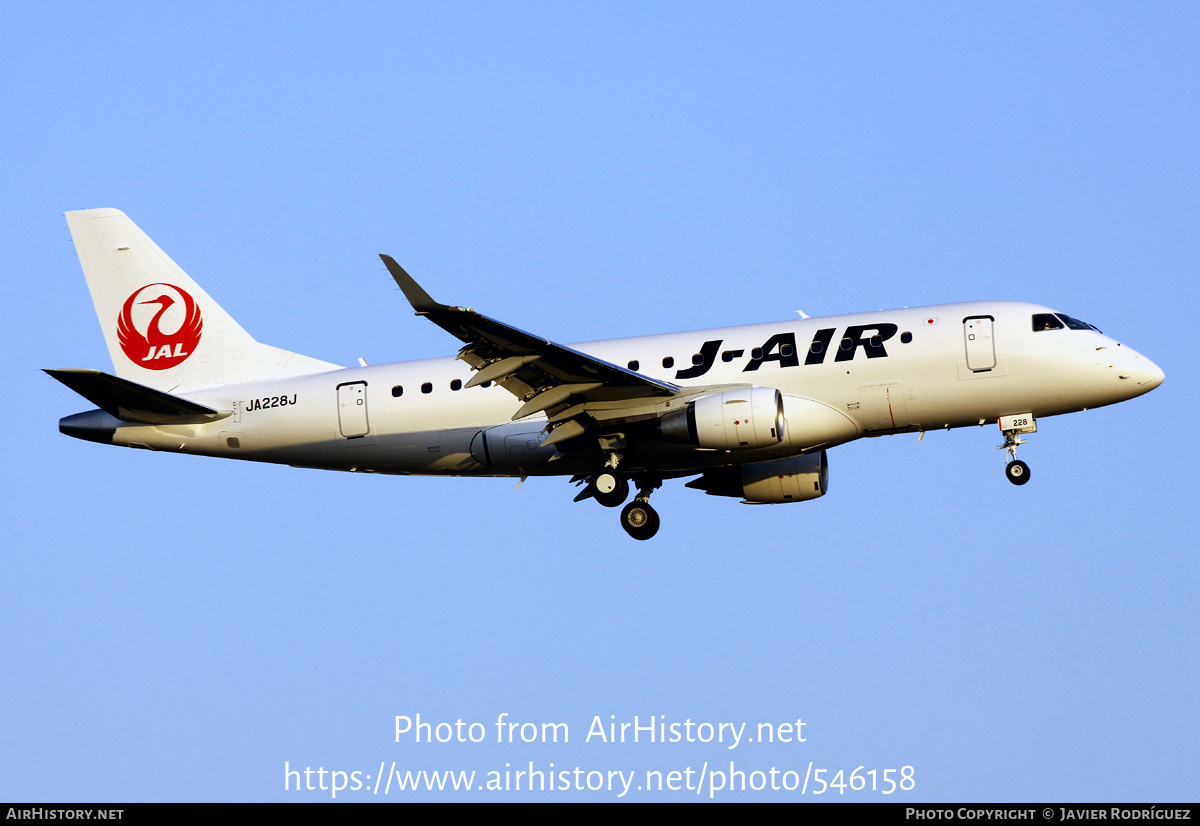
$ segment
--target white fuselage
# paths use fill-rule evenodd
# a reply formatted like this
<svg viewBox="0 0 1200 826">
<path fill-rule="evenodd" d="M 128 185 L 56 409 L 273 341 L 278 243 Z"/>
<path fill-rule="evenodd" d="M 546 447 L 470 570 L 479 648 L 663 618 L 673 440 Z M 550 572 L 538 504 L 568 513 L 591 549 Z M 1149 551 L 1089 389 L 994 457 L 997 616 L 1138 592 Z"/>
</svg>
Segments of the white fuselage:
<svg viewBox="0 0 1200 826">
<path fill-rule="evenodd" d="M 744 451 L 713 451 L 682 445 L 658 445 L 628 461 L 670 472 L 759 461 L 803 453 L 870 435 L 977 425 L 1022 412 L 1041 418 L 1114 403 L 1148 392 L 1162 382 L 1162 373 L 1150 360 L 1093 329 L 1033 330 L 1032 317 L 1052 310 L 1021 302 L 970 302 L 585 343 L 572 347 L 602 360 L 681 386 L 747 384 L 779 389 L 784 397 L 787 436 L 773 448 Z M 498 386 L 463 388 L 473 375 L 467 364 L 452 357 L 333 370 L 295 378 L 231 385 L 180 395 L 233 415 L 212 423 L 191 425 L 130 425 L 107 416 L 114 444 L 312 467 L 396 474 L 520 476 L 579 473 L 579 464 L 553 447 L 539 447 L 545 415 L 510 422 L 522 402 Z M 70 417 L 98 427 L 107 415 L 97 412 Z"/>
</svg>

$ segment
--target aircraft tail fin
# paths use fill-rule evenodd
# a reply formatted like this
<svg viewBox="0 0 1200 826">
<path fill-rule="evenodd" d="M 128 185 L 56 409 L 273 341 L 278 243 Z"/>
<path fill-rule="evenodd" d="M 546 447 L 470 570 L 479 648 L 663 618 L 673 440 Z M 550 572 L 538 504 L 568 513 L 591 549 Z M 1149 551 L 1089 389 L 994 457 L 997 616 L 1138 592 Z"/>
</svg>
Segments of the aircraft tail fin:
<svg viewBox="0 0 1200 826">
<path fill-rule="evenodd" d="M 138 227 L 125 214 L 115 209 L 95 209 L 65 213 L 117 376 L 155 390 L 183 391 L 329 371 L 339 366 L 258 343 Z"/>
</svg>

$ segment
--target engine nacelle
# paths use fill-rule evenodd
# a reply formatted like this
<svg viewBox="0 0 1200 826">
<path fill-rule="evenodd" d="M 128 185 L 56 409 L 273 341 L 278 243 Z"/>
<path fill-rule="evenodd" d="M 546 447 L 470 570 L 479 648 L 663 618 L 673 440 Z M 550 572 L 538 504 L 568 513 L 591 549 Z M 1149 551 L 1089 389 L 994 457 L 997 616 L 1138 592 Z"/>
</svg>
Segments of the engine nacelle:
<svg viewBox="0 0 1200 826">
<path fill-rule="evenodd" d="M 827 453 L 823 450 L 816 453 L 777 460 L 709 471 L 699 478 L 687 483 L 687 487 L 703 490 L 710 495 L 742 497 L 745 502 L 753 504 L 776 504 L 803 501 L 817 498 L 827 493 L 828 479 Z"/>
<path fill-rule="evenodd" d="M 668 414 L 660 420 L 660 430 L 664 440 L 694 444 L 700 447 L 727 450 L 741 450 L 774 446 L 783 439 L 785 423 L 782 395 L 775 388 L 751 387 L 702 396 L 682 409 Z"/>
</svg>

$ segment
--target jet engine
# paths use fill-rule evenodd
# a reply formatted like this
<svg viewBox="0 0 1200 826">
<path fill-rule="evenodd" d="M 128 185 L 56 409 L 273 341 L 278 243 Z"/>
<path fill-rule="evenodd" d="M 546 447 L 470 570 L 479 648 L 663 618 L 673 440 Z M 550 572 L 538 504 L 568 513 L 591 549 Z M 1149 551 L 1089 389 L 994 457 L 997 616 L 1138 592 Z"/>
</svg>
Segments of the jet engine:
<svg viewBox="0 0 1200 826">
<path fill-rule="evenodd" d="M 746 504 L 775 504 L 803 501 L 817 498 L 827 493 L 828 467 L 825 450 L 815 453 L 783 459 L 709 471 L 698 478 L 687 483 L 687 487 L 702 490 L 711 495 L 741 497 Z"/>
<path fill-rule="evenodd" d="M 691 402 L 683 409 L 671 412 L 661 419 L 659 425 L 662 436 L 667 441 L 689 443 L 700 447 L 728 450 L 737 450 L 769 447 L 777 444 L 783 439 L 785 423 L 782 395 L 775 388 L 751 387 L 710 394 Z"/>
</svg>

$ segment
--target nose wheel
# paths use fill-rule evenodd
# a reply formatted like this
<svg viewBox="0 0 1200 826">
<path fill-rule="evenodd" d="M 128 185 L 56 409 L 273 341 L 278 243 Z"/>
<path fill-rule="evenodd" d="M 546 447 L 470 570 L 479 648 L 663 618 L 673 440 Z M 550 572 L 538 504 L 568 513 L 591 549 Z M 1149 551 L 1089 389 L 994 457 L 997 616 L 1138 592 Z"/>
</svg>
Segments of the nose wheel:
<svg viewBox="0 0 1200 826">
<path fill-rule="evenodd" d="M 1030 475 L 1030 471 L 1028 466 L 1025 462 L 1017 460 L 1012 460 L 1006 467 L 1006 475 L 1009 481 L 1015 485 L 1024 485 L 1029 481 Z"/>
<path fill-rule="evenodd" d="M 1018 486 L 1026 484 L 1029 480 L 1031 473 L 1028 465 L 1016 458 L 1017 447 L 1027 441 L 1021 438 L 1022 433 L 1036 432 L 1036 423 L 1031 413 L 1018 415 L 1001 417 L 998 423 L 1006 442 L 997 448 L 1006 451 L 1009 461 L 1005 469 L 1006 476 L 1011 483 Z"/>
</svg>

